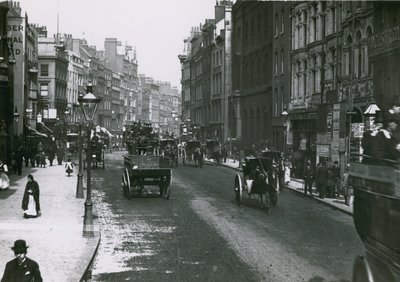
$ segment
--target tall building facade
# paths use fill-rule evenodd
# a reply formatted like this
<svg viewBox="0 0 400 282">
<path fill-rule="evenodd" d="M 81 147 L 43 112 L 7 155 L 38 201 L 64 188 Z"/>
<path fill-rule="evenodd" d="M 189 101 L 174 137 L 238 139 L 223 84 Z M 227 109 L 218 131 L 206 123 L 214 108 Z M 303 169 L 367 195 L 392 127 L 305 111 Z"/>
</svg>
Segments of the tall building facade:
<svg viewBox="0 0 400 282">
<path fill-rule="evenodd" d="M 371 101 L 373 90 L 373 85 L 368 57 L 368 39 L 372 33 L 372 2 L 362 1 L 328 1 L 304 2 L 293 2 L 291 17 L 292 21 L 291 84 L 292 92 L 289 108 L 290 144 L 298 163 L 297 175 L 301 175 L 302 165 L 307 158 L 317 163 L 324 159 L 328 163 L 336 161 L 341 163 L 342 169 L 347 165 L 352 137 L 360 138 L 362 134 L 363 113 Z"/>
<path fill-rule="evenodd" d="M 238 1 L 233 5 L 232 12 L 232 82 L 231 113 L 231 136 L 235 138 L 238 147 L 246 147 L 252 144 L 259 145 L 272 138 L 272 80 L 273 46 L 273 27 L 273 2 L 245 1 Z"/>
<path fill-rule="evenodd" d="M 38 81 L 39 85 L 38 102 L 38 112 L 42 117 L 43 123 L 52 129 L 55 129 L 58 121 L 62 120 L 66 121 L 68 117 L 65 114 L 68 108 L 67 92 L 68 70 L 68 58 L 66 54 L 66 50 L 63 45 L 59 43 L 56 37 L 50 38 L 38 36 L 38 56 L 39 66 Z"/>
<path fill-rule="evenodd" d="M 274 148 L 283 152 L 287 150 L 287 136 L 286 117 L 281 114 L 285 111 L 287 112 L 291 94 L 290 82 L 291 80 L 291 66 L 290 62 L 291 42 L 291 27 L 290 16 L 292 3 L 285 1 L 277 1 L 273 3 L 273 61 L 272 100 L 272 138 L 269 145 Z"/>
</svg>

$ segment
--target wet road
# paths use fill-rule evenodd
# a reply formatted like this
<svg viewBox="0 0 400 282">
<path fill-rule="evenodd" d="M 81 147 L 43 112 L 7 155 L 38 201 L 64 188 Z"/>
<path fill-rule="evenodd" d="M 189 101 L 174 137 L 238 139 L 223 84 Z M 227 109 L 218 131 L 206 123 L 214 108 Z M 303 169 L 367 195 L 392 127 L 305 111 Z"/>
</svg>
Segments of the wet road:
<svg viewBox="0 0 400 282">
<path fill-rule="evenodd" d="M 173 168 L 173 182 L 170 200 L 158 198 L 134 198 L 129 200 L 123 197 L 120 185 L 122 163 L 122 153 L 114 153 L 106 156 L 107 170 L 93 170 L 94 202 L 99 215 L 100 228 L 102 236 L 98 254 L 93 265 L 92 281 L 346 281 L 350 281 L 352 265 L 355 255 L 363 253 L 363 247 L 356 233 L 350 216 L 295 193 L 288 191 L 280 194 L 278 206 L 268 214 L 259 207 L 259 202 L 247 200 L 239 208 L 233 201 L 233 187 L 234 171 L 223 167 L 204 166 L 201 170 L 191 166 Z"/>
</svg>

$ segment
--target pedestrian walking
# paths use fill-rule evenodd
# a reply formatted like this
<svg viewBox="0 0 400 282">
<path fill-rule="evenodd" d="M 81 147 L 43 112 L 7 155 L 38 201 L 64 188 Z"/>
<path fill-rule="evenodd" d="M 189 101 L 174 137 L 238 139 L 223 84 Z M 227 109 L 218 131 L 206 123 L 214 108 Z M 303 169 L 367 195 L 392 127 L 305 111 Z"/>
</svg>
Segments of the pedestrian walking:
<svg viewBox="0 0 400 282">
<path fill-rule="evenodd" d="M 319 197 L 322 198 L 324 198 L 326 193 L 326 184 L 328 177 L 328 169 L 327 169 L 325 161 L 323 160 L 318 166 L 316 172 L 316 185 L 319 193 Z"/>
<path fill-rule="evenodd" d="M 73 163 L 71 162 L 71 158 L 68 158 L 68 159 L 65 165 L 66 173 L 67 173 L 69 178 L 70 175 L 73 171 Z"/>
<path fill-rule="evenodd" d="M 285 170 L 284 181 L 286 185 L 291 181 L 291 170 L 292 166 L 289 158 L 286 158 L 285 161 L 284 166 L 285 164 Z"/>
<path fill-rule="evenodd" d="M 8 171 L 8 167 L 4 162 L 3 164 L 3 160 L 0 159 L 0 190 L 4 190 L 9 188 L 10 184 L 10 181 L 8 175 L 7 176 Z"/>
<path fill-rule="evenodd" d="M 348 207 L 350 205 L 351 189 L 348 184 L 348 179 L 349 175 L 348 168 L 343 175 L 342 185 L 343 191 L 345 202 L 345 203 Z"/>
<path fill-rule="evenodd" d="M 17 150 L 16 153 L 15 157 L 16 163 L 16 174 L 17 172 L 19 176 L 20 175 L 22 174 L 23 158 L 24 154 L 24 149 L 22 145 L 20 145 Z"/>
<path fill-rule="evenodd" d="M 26 185 L 25 190 L 23 197 L 22 204 L 22 208 L 24 212 L 24 217 L 27 218 L 34 218 L 41 215 L 40 204 L 40 192 L 38 183 L 35 181 L 32 175 L 28 175 L 28 181 Z"/>
<path fill-rule="evenodd" d="M 333 196 L 339 197 L 341 193 L 342 194 L 343 194 L 341 182 L 341 176 L 339 162 L 337 161 L 335 161 L 333 166 L 332 169 L 333 176 L 334 180 L 334 187 Z"/>
<path fill-rule="evenodd" d="M 3 276 L 0 282 L 32 282 L 30 281 L 38 282 L 43 282 L 40 272 L 38 263 L 31 259 L 26 256 L 28 247 L 25 240 L 19 239 L 14 242 L 14 246 L 10 248 L 12 249 L 16 258 L 8 262 L 6 265 Z"/>
<path fill-rule="evenodd" d="M 221 149 L 221 154 L 223 159 L 223 163 L 226 163 L 228 152 L 226 145 L 223 145 Z"/>
<path fill-rule="evenodd" d="M 55 158 L 56 152 L 55 146 L 52 141 L 48 149 L 48 157 L 50 166 L 53 166 L 53 162 Z"/>
<path fill-rule="evenodd" d="M 312 165 L 311 160 L 307 160 L 306 164 L 304 168 L 303 178 L 304 180 L 304 193 L 306 196 L 308 191 L 311 196 L 312 194 L 312 185 L 314 181 L 315 177 L 315 173 L 314 168 Z"/>
<path fill-rule="evenodd" d="M 64 159 L 64 150 L 61 144 L 59 145 L 58 145 L 56 153 L 57 157 L 58 165 L 62 165 L 63 157 Z"/>
</svg>

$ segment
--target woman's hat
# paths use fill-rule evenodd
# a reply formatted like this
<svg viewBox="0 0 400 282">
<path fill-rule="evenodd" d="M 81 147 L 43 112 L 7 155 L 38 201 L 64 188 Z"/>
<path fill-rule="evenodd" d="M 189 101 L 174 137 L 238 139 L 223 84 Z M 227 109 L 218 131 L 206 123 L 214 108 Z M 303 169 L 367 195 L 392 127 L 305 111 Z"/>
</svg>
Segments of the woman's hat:
<svg viewBox="0 0 400 282">
<path fill-rule="evenodd" d="M 26 244 L 25 240 L 19 239 L 21 240 L 17 240 L 14 242 L 14 246 L 10 248 L 15 252 L 19 253 L 21 252 L 25 252 L 27 250 L 28 246 L 26 246 Z"/>
</svg>

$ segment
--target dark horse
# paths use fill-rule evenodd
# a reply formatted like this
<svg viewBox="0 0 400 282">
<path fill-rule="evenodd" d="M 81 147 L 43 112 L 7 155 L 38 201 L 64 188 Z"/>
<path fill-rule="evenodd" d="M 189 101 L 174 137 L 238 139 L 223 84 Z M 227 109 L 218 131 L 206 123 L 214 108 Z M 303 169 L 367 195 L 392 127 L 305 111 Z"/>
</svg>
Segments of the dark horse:
<svg viewBox="0 0 400 282">
<path fill-rule="evenodd" d="M 263 207 L 263 194 L 265 194 L 265 206 L 268 211 L 270 211 L 270 207 L 276 207 L 278 199 L 279 181 L 277 171 L 273 166 L 267 171 L 265 171 L 259 167 L 257 167 L 254 173 L 254 178 L 251 190 L 251 194 L 259 194 L 261 202 L 261 207 Z"/>
<path fill-rule="evenodd" d="M 198 167 L 202 168 L 203 164 L 204 153 L 203 152 L 201 149 L 202 148 L 196 148 L 194 151 L 194 159 L 196 167 Z"/>
</svg>

